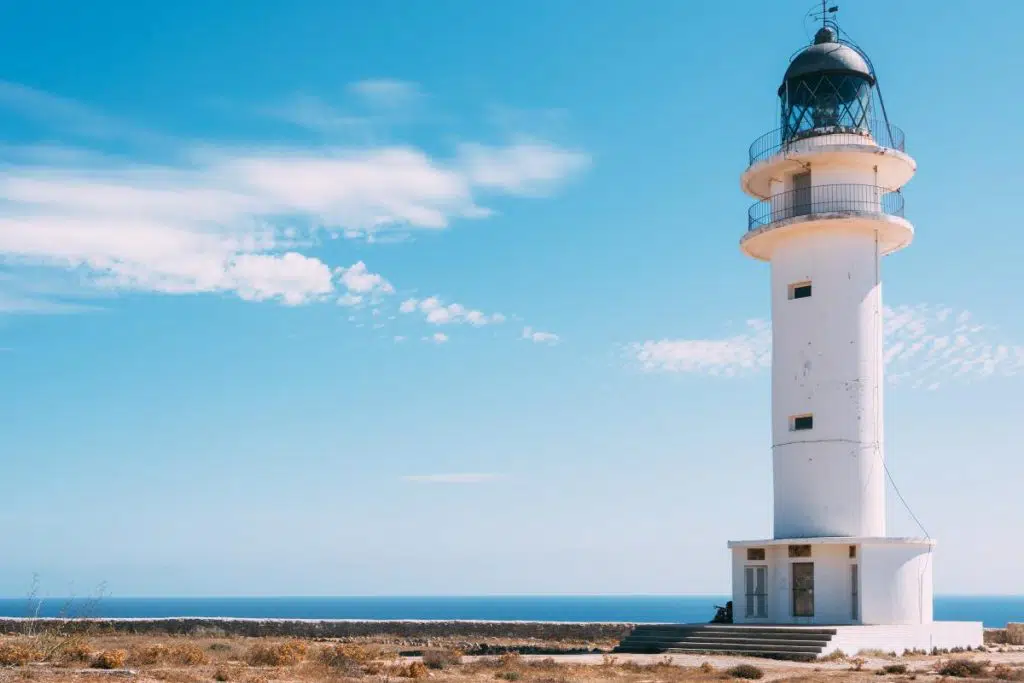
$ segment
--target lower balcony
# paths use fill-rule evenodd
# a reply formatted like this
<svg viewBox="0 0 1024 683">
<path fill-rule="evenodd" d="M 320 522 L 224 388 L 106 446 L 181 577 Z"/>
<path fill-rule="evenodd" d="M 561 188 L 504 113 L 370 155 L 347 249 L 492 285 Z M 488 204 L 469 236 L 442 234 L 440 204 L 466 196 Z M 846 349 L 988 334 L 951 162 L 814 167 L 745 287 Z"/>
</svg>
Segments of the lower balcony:
<svg viewBox="0 0 1024 683">
<path fill-rule="evenodd" d="M 769 261 L 776 245 L 789 236 L 811 230 L 835 229 L 878 232 L 881 254 L 891 253 L 909 244 L 913 236 L 913 227 L 904 218 L 904 196 L 899 192 L 880 186 L 857 184 L 826 184 L 811 186 L 777 194 L 752 205 L 748 212 L 748 232 L 740 243 L 747 255 Z"/>
<path fill-rule="evenodd" d="M 757 202 L 751 206 L 748 212 L 748 230 L 755 230 L 799 216 L 811 216 L 821 214 L 873 214 L 903 217 L 904 199 L 902 193 L 878 186 L 855 184 L 828 184 L 807 187 L 777 194 L 768 199 Z"/>
</svg>

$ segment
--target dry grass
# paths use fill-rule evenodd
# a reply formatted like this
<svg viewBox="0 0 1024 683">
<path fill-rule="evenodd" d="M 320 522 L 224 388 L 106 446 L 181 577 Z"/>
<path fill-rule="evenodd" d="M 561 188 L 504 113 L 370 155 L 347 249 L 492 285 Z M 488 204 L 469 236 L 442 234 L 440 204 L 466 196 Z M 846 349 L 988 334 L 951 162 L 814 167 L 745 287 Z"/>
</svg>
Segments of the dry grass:
<svg viewBox="0 0 1024 683">
<path fill-rule="evenodd" d="M 305 642 L 297 640 L 289 640 L 284 642 L 270 643 L 258 643 L 251 646 L 246 654 L 246 661 L 252 666 L 267 666 L 276 667 L 297 665 L 305 659 L 309 648 Z"/>
<path fill-rule="evenodd" d="M 37 661 L 43 658 L 43 654 L 30 640 L 15 640 L 1 643 L 0 644 L 0 665 L 7 666 L 24 666 L 33 661 Z"/>
<path fill-rule="evenodd" d="M 127 660 L 127 651 L 120 649 L 112 649 L 108 650 L 104 650 L 95 655 L 90 664 L 92 668 L 109 670 L 124 668 Z"/>
<path fill-rule="evenodd" d="M 430 669 L 441 670 L 458 665 L 462 663 L 463 654 L 460 650 L 437 649 L 432 649 L 424 652 L 422 656 L 423 663 Z"/>
</svg>

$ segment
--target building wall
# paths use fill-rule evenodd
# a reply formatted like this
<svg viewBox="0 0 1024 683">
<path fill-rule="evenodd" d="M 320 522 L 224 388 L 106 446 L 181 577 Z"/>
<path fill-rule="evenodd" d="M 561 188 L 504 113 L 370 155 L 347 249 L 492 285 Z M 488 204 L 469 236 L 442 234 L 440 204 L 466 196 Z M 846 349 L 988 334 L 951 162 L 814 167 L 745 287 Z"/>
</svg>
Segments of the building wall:
<svg viewBox="0 0 1024 683">
<path fill-rule="evenodd" d="M 977 648 L 983 644 L 984 631 L 982 622 L 951 622 L 942 621 L 924 624 L 894 625 L 841 626 L 821 654 L 826 655 L 839 650 L 849 655 L 854 655 L 864 649 L 875 649 L 902 654 L 908 650 L 921 650 L 930 651 L 934 648 L 944 649 L 961 648 Z"/>
<path fill-rule="evenodd" d="M 932 546 L 913 544 L 865 544 L 862 548 L 861 588 L 862 598 L 862 621 L 866 624 L 908 624 L 929 623 L 933 621 Z"/>
<path fill-rule="evenodd" d="M 771 263 L 772 316 L 773 324 L 772 403 L 774 499 L 774 534 L 777 539 L 833 536 L 885 536 L 884 503 L 881 288 L 877 278 L 876 242 L 870 233 L 821 230 L 794 237 L 778 246 Z M 790 285 L 810 281 L 813 293 L 809 298 L 790 300 Z M 791 431 L 791 416 L 813 414 L 813 430 Z"/>
<path fill-rule="evenodd" d="M 849 558 L 849 544 L 814 544 L 810 558 L 790 558 L 788 545 L 767 546 L 765 562 L 747 561 L 747 547 L 733 548 L 733 614 L 735 623 L 810 624 L 854 624 L 852 616 L 852 590 L 850 565 L 859 561 Z M 810 561 L 814 563 L 814 616 L 810 618 L 797 618 L 792 615 L 792 563 Z M 763 618 L 747 618 L 746 613 L 746 590 L 744 574 L 745 566 L 767 565 L 767 616 Z"/>
</svg>

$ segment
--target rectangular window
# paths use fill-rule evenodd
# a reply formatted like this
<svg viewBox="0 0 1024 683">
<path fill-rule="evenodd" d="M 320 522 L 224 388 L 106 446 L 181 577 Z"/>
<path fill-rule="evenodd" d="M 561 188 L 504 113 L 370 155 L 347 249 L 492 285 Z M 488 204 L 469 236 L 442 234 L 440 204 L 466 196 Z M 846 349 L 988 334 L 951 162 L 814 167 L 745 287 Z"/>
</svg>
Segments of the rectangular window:
<svg viewBox="0 0 1024 683">
<path fill-rule="evenodd" d="M 814 564 L 810 562 L 796 562 L 792 565 L 792 612 L 794 617 L 814 617 Z"/>
<path fill-rule="evenodd" d="M 811 557 L 811 545 L 789 545 L 788 549 L 790 558 L 804 558 Z"/>
<path fill-rule="evenodd" d="M 747 548 L 747 561 L 765 561 L 766 557 L 766 553 L 764 548 Z"/>
<path fill-rule="evenodd" d="M 746 566 L 745 571 L 745 587 L 746 591 L 745 616 L 751 618 L 767 618 L 767 566 Z"/>
<path fill-rule="evenodd" d="M 851 617 L 853 621 L 857 621 L 859 618 L 859 569 L 857 564 L 853 564 L 850 566 L 851 572 Z"/>
<path fill-rule="evenodd" d="M 810 282 L 801 282 L 789 285 L 789 299 L 799 299 L 811 297 L 812 291 L 812 286 Z"/>
<path fill-rule="evenodd" d="M 798 415 L 790 417 L 790 431 L 796 431 L 811 430 L 813 427 L 813 414 L 805 414 L 803 415 Z"/>
<path fill-rule="evenodd" d="M 853 545 L 849 545 L 849 558 L 854 560 L 857 556 L 857 546 Z"/>
</svg>

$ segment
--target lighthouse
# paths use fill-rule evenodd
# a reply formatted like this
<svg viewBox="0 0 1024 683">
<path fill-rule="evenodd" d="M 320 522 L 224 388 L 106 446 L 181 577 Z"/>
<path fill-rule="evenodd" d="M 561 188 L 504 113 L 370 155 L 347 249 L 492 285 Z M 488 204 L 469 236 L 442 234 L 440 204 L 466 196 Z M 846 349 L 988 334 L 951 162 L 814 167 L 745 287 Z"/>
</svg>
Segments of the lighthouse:
<svg viewBox="0 0 1024 683">
<path fill-rule="evenodd" d="M 753 143 L 740 186 L 755 202 L 748 211 L 748 227 L 739 244 L 744 254 L 769 265 L 772 319 L 771 450 L 773 478 L 773 538 L 731 542 L 734 623 L 747 624 L 839 627 L 831 648 L 882 647 L 886 649 L 978 646 L 983 638 L 980 622 L 934 622 L 932 576 L 935 540 L 928 538 L 899 538 L 886 535 L 885 497 L 888 479 L 885 454 L 882 271 L 883 258 L 912 245 L 916 229 L 906 217 L 902 189 L 918 170 L 900 129 L 889 121 L 874 67 L 864 51 L 843 38 L 836 23 L 824 19 L 812 42 L 792 58 L 778 86 L 779 126 Z"/>
</svg>

